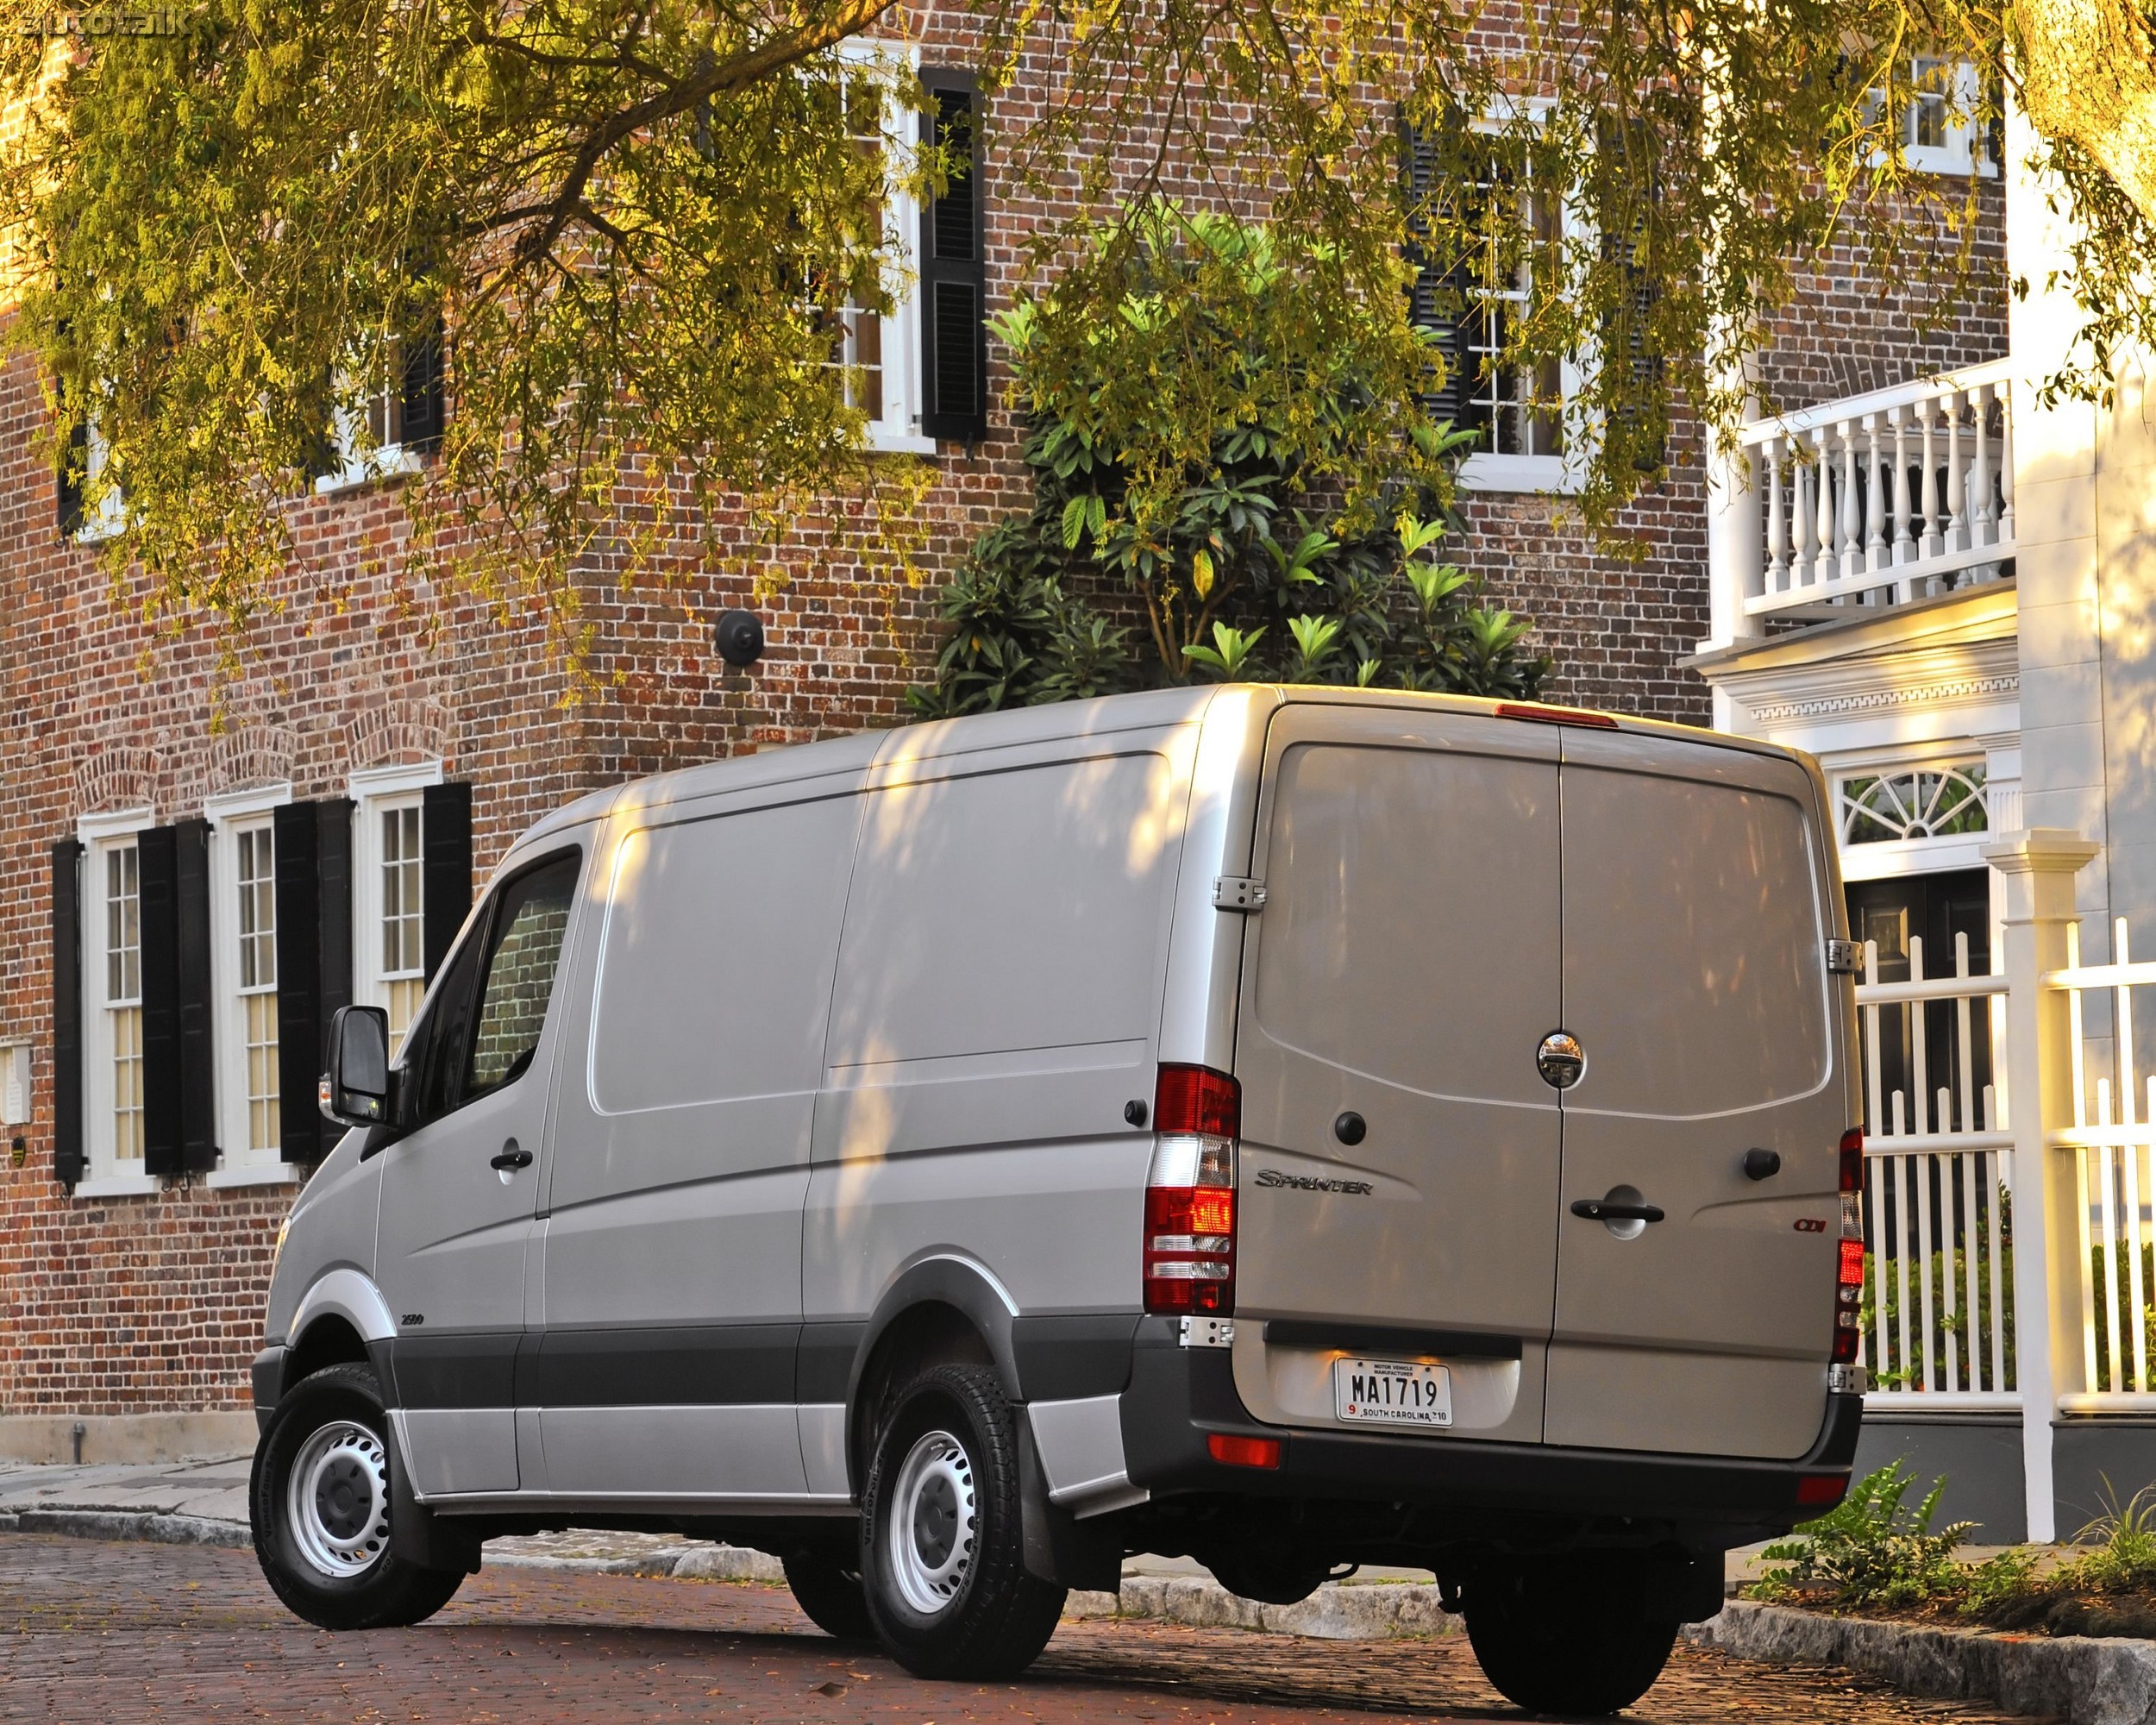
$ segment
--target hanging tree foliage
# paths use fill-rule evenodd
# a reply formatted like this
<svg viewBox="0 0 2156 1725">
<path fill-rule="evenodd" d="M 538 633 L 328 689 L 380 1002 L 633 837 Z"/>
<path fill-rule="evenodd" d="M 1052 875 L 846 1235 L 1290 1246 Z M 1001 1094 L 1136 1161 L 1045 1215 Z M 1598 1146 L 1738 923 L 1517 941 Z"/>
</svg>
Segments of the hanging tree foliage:
<svg viewBox="0 0 2156 1725">
<path fill-rule="evenodd" d="M 154 614 L 243 629 L 289 560 L 291 512 L 335 413 L 364 424 L 366 396 L 445 328 L 454 412 L 439 459 L 406 485 L 413 557 L 434 573 L 563 597 L 573 565 L 596 549 L 631 577 L 669 532 L 706 533 L 708 558 L 754 555 L 835 498 L 902 561 L 923 468 L 863 454 L 863 423 L 830 361 L 836 309 L 891 304 L 887 194 L 941 185 L 952 165 L 932 148 L 863 149 L 858 37 L 905 38 L 914 16 L 887 0 L 203 0 L 171 34 L 46 36 L 47 0 L 0 0 L 0 224 L 13 342 L 36 353 L 53 384 L 61 451 L 94 419 L 101 450 L 85 502 L 122 486 L 128 524 L 103 555 L 147 574 Z M 1218 8 L 1170 0 L 987 0 L 968 9 L 994 186 L 1051 200 L 1029 256 L 1065 309 L 1116 317 L 1140 235 L 1128 212 L 1162 197 L 1264 220 L 1289 293 L 1269 335 L 1288 362 L 1369 313 L 1365 376 L 1381 411 L 1403 417 L 1440 382 L 1437 352 L 1407 324 L 1404 246 L 1438 270 L 1452 302 L 1526 264 L 1544 286 L 1506 331 L 1511 362 L 1584 355 L 1583 509 L 1601 521 L 1658 469 L 1673 398 L 1727 427 L 1741 392 L 1739 363 L 1821 246 L 1860 243 L 1880 267 L 1949 279 L 1969 267 L 1974 183 L 1909 173 L 1899 140 L 1918 54 L 1971 59 L 1988 72 L 1974 122 L 1993 117 L 1992 74 L 2012 76 L 2090 232 L 2077 266 L 2098 343 L 2152 330 L 2142 277 L 2156 189 L 2156 78 L 2143 14 L 2117 0 L 2014 0 L 2003 10 L 1943 0 L 1626 0 L 1580 15 L 1437 0 L 1282 0 Z M 1220 423 L 1267 415 L 1307 446 L 1318 405 L 1247 399 L 1250 380 L 1179 363 L 1188 320 L 1164 315 L 1124 337 L 1172 430 L 1129 474 L 1111 530 L 1156 530 Z M 1346 518 L 1381 499 L 1396 465 L 1381 439 L 1338 477 Z M 1534 248 L 1501 212 L 1532 187 L 1557 197 L 1569 217 Z M 1423 141 L 1429 196 L 1402 196 L 1401 122 Z M 1085 361 L 1048 342 L 1028 361 L 1038 391 Z M 892 75 L 893 124 L 911 140 L 917 86 Z M 721 544 L 710 524 L 726 510 L 751 530 Z M 1018 78 L 1030 98 L 1000 113 L 993 92 Z"/>
</svg>

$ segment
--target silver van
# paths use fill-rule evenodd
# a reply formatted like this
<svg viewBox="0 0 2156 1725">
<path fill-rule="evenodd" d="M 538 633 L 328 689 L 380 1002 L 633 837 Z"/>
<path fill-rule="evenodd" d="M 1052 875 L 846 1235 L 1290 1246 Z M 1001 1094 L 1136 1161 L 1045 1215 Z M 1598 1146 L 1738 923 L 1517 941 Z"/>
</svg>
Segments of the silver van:
<svg viewBox="0 0 2156 1725">
<path fill-rule="evenodd" d="M 252 1479 L 255 1542 L 269 1581 L 302 1618 L 333 1628 L 415 1623 L 448 1601 L 492 1535 L 576 1527 L 670 1531 L 776 1553 L 808 1615 L 924 1675 L 984 1679 L 1021 1671 L 1050 1638 L 1069 1588 L 1112 1588 L 1127 1552 L 1193 1556 L 1238 1595 L 1288 1603 L 1358 1563 L 1426 1567 L 1461 1607 L 1483 1670 L 1515 1702 L 1554 1712 L 1613 1710 L 1651 1684 L 1680 1625 L 1720 1608 L 1722 1552 L 1831 1508 L 1845 1492 L 1860 1411 L 1854 1011 L 1824 784 L 1808 759 L 1742 740 L 1570 709 L 1348 690 L 1223 685 L 967 718 L 730 760 L 597 794 L 544 820 L 511 849 L 398 1050 L 371 1008 L 338 1015 L 322 1106 L 351 1130 L 304 1191 L 282 1238 L 253 1386 L 262 1432 Z"/>
</svg>

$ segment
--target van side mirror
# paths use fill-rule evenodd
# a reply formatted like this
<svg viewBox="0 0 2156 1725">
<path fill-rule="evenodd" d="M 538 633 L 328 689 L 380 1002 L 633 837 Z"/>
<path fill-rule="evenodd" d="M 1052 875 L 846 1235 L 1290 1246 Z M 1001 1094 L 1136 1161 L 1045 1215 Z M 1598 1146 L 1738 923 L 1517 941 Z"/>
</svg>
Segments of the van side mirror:
<svg viewBox="0 0 2156 1725">
<path fill-rule="evenodd" d="M 319 1106 L 324 1117 L 345 1126 L 368 1126 L 391 1120 L 387 1014 L 377 1007 L 349 1006 L 339 1008 L 333 1019 L 329 1040 L 329 1070 L 320 1079 Z"/>
</svg>

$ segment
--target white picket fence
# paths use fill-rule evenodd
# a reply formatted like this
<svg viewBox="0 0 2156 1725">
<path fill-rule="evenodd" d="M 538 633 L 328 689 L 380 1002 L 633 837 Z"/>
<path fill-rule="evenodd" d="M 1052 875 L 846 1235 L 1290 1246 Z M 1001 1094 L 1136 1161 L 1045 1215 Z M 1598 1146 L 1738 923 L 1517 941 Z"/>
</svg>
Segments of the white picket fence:
<svg viewBox="0 0 2156 1725">
<path fill-rule="evenodd" d="M 1993 941 L 1991 975 L 1971 975 L 1966 938 L 1958 938 L 1947 975 L 1928 975 L 1922 940 L 1909 939 L 1908 980 L 1881 982 L 1877 948 L 1867 942 L 1856 994 L 1863 1051 L 1868 1179 L 1865 1205 L 1868 1266 L 1863 1347 L 1873 1408 L 2021 1409 L 2031 1537 L 2053 1537 L 2050 1443 L 2056 1418 L 2156 1412 L 2156 1075 L 2138 1070 L 2134 990 L 2156 984 L 2156 963 L 2132 963 L 2125 919 L 2112 925 L 2112 963 L 2084 964 L 2072 875 L 2096 850 L 2070 834 L 2042 831 L 2010 836 L 1986 852 L 2005 879 L 2008 917 Z"/>
<path fill-rule="evenodd" d="M 2156 964 L 2130 963 L 2128 924 L 2122 917 L 2114 922 L 2113 963 L 2082 966 L 2078 925 L 2068 928 L 2068 967 L 2044 975 L 2042 985 L 2065 992 L 2069 1002 L 2072 1124 L 2047 1133 L 2047 1142 L 2074 1158 L 2076 1213 L 2079 1223 L 2083 1391 L 2062 1398 L 2062 1411 L 2125 1411 L 2134 1397 L 2156 1402 L 2150 1393 L 2151 1298 L 2156 1295 L 2156 1233 L 2151 1231 L 2151 1143 L 2156 1136 L 2156 1073 L 2137 1083 L 2132 989 L 2156 982 Z M 2109 994 L 2111 1017 L 2109 1060 L 2091 1062 L 2084 1000 L 2091 994 Z M 2135 1119 L 2137 1098 L 2144 1099 L 2140 1118 Z"/>
<path fill-rule="evenodd" d="M 1980 1049 L 1988 1061 L 2000 1029 L 1993 1007 L 2008 991 L 2004 975 L 1971 975 L 1967 938 L 1957 935 L 1952 975 L 1928 978 L 1921 937 L 1909 938 L 1908 982 L 1881 983 L 1876 942 L 1865 942 L 1864 980 L 1857 990 L 1865 1057 L 1867 1123 L 1866 1237 L 1871 1258 L 1865 1358 L 1882 1401 L 1923 1396 L 1926 1405 L 2015 1405 L 2004 1190 L 2014 1139 L 1999 1109 L 1996 1083 L 1975 1084 Z M 1886 1088 L 1888 1050 L 1900 1051 L 1908 1088 Z M 1941 1016 L 1947 1020 L 1949 1047 L 1934 1051 L 1930 1036 Z M 1942 1068 L 1955 1082 L 1934 1086 L 1930 1076 Z"/>
</svg>

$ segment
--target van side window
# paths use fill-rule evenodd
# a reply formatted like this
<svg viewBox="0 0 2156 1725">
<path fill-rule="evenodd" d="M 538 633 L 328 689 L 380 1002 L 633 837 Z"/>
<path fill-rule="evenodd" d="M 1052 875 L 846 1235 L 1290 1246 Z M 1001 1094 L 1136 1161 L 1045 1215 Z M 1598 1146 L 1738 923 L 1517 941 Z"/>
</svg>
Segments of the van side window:
<svg viewBox="0 0 2156 1725">
<path fill-rule="evenodd" d="M 522 872 L 498 888 L 482 908 L 467 938 L 460 944 L 424 1012 L 406 1038 L 402 1065 L 416 1097 L 409 1123 L 414 1126 L 438 1119 L 486 1092 L 513 1082 L 529 1065 L 539 1040 L 581 860 L 573 852 Z"/>
<path fill-rule="evenodd" d="M 486 974 L 459 1101 L 465 1101 L 516 1081 L 530 1065 L 539 1042 L 568 919 L 578 871 L 578 859 L 573 856 L 557 859 L 517 877 L 501 892 L 490 928 Z"/>
</svg>

